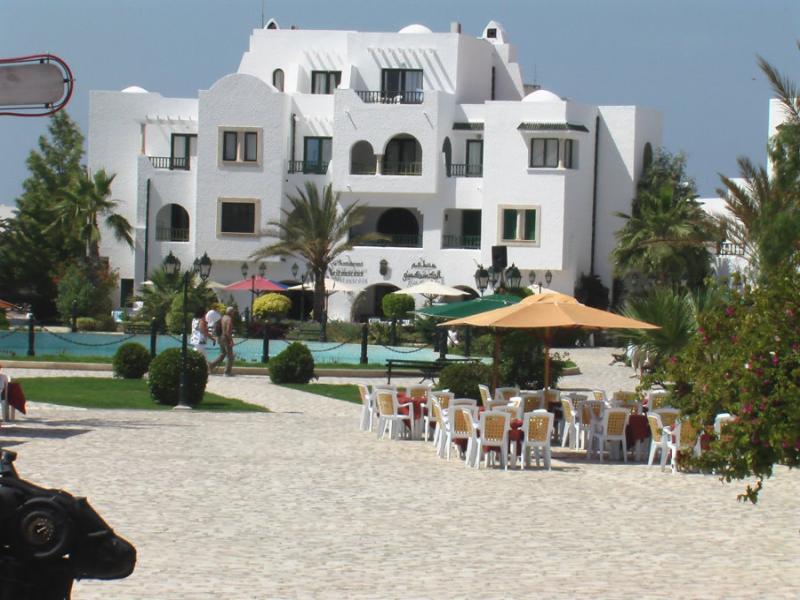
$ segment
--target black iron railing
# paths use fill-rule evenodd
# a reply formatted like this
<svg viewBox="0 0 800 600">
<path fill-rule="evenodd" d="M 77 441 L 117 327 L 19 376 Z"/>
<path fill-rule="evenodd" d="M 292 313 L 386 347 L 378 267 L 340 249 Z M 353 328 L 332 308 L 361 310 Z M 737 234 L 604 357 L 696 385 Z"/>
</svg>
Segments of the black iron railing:
<svg viewBox="0 0 800 600">
<path fill-rule="evenodd" d="M 466 236 L 444 234 L 442 238 L 442 248 L 447 249 L 480 249 L 481 241 L 481 235 L 464 235 Z"/>
<path fill-rule="evenodd" d="M 359 245 L 366 246 L 397 247 L 422 247 L 422 235 L 406 234 L 381 234 L 387 239 L 364 241 Z"/>
<path fill-rule="evenodd" d="M 421 104 L 424 99 L 424 92 L 420 91 L 394 91 L 389 90 L 385 91 L 356 91 L 356 93 L 364 103 L 399 104 Z"/>
<path fill-rule="evenodd" d="M 148 156 L 152 166 L 157 169 L 182 170 L 190 170 L 190 162 L 188 157 L 172 157 Z"/>
<path fill-rule="evenodd" d="M 743 244 L 740 244 L 732 242 L 722 242 L 718 244 L 717 254 L 721 256 L 744 256 L 745 252 L 745 248 Z"/>
<path fill-rule="evenodd" d="M 483 177 L 483 169 L 482 164 L 468 164 L 454 163 L 450 165 L 449 176 L 452 177 Z"/>
<path fill-rule="evenodd" d="M 156 229 L 156 240 L 159 241 L 185 242 L 189 242 L 189 228 L 180 228 L 158 227 Z"/>
<path fill-rule="evenodd" d="M 422 161 L 389 161 L 382 164 L 382 175 L 418 176 L 422 174 Z"/>
<path fill-rule="evenodd" d="M 357 175 L 375 175 L 377 170 L 375 162 L 371 163 L 351 163 L 350 174 Z"/>
<path fill-rule="evenodd" d="M 289 161 L 288 166 L 288 172 L 291 173 L 318 174 L 326 174 L 327 172 L 329 163 L 321 161 Z"/>
</svg>

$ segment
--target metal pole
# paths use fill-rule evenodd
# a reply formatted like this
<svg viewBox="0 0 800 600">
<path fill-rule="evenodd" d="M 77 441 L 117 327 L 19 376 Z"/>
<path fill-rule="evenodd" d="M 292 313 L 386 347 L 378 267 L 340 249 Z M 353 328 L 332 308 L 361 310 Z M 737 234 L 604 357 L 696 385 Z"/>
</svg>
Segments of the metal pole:
<svg viewBox="0 0 800 600">
<path fill-rule="evenodd" d="M 368 323 L 362 323 L 361 336 L 361 347 L 360 364 L 368 364 Z"/>
<path fill-rule="evenodd" d="M 471 331 L 471 327 L 464 327 L 464 353 L 465 357 L 471 356 L 471 338 L 472 336 Z"/>
<path fill-rule="evenodd" d="M 150 329 L 150 353 L 152 359 L 156 356 L 157 339 L 158 329 L 158 324 L 157 320 L 154 316 L 151 320 Z"/>
<path fill-rule="evenodd" d="M 323 309 L 320 321 L 320 342 L 327 342 L 327 312 Z"/>
<path fill-rule="evenodd" d="M 439 357 L 440 360 L 445 360 L 447 351 L 448 341 L 448 333 L 446 329 L 440 327 Z"/>
<path fill-rule="evenodd" d="M 181 357 L 181 367 L 179 389 L 179 399 L 176 408 L 185 409 L 189 409 L 192 407 L 188 404 L 187 397 L 188 380 L 187 367 L 187 314 L 188 292 L 188 283 L 190 272 L 188 271 L 184 273 L 183 288 L 183 311 Z"/>
<path fill-rule="evenodd" d="M 269 337 L 268 322 L 265 318 L 264 325 L 262 347 L 262 353 L 261 362 L 265 364 L 269 362 Z"/>
<path fill-rule="evenodd" d="M 29 313 L 28 318 L 28 343 L 27 356 L 35 356 L 35 343 L 34 322 L 34 318 L 33 313 Z"/>
<path fill-rule="evenodd" d="M 71 318 L 72 316 L 71 329 L 72 333 L 77 332 L 77 326 L 76 322 L 77 316 L 78 311 L 77 300 L 73 300 L 71 307 Z"/>
</svg>

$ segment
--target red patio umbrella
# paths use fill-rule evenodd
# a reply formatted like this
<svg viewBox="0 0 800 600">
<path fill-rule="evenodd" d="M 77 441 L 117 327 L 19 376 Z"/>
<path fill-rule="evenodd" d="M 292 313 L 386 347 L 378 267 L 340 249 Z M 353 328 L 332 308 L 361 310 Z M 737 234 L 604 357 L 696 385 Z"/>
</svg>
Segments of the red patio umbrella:
<svg viewBox="0 0 800 600">
<path fill-rule="evenodd" d="M 253 276 L 253 277 L 241 280 L 228 285 L 224 287 L 224 291 L 252 291 L 263 292 L 267 291 L 274 292 L 281 292 L 286 290 L 287 286 L 260 276 Z"/>
</svg>

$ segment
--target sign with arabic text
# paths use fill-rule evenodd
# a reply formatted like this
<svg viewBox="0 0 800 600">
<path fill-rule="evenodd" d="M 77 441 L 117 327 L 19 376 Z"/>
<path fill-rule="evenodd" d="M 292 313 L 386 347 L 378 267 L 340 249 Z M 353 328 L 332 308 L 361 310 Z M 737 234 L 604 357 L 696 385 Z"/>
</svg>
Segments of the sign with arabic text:
<svg viewBox="0 0 800 600">
<path fill-rule="evenodd" d="M 416 262 L 412 263 L 408 270 L 406 270 L 402 277 L 403 281 L 413 284 L 419 283 L 425 281 L 442 281 L 442 273 L 436 264 L 428 262 L 422 257 Z"/>
</svg>

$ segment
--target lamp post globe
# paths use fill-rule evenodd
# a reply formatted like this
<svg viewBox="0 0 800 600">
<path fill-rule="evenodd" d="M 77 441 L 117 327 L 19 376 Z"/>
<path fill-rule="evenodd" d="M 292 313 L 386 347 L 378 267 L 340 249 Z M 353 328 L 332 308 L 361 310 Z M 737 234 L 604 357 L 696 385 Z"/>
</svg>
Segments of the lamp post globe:
<svg viewBox="0 0 800 600">
<path fill-rule="evenodd" d="M 489 284 L 489 273 L 482 265 L 478 265 L 478 269 L 476 271 L 474 275 L 476 285 L 482 297 Z"/>
<path fill-rule="evenodd" d="M 240 267 L 240 270 L 243 278 L 246 278 L 249 270 L 248 264 L 245 262 L 243 262 Z"/>
<path fill-rule="evenodd" d="M 260 277 L 264 278 L 266 274 L 267 270 L 267 266 L 265 262 L 260 262 L 258 265 L 258 272 Z"/>
</svg>

